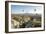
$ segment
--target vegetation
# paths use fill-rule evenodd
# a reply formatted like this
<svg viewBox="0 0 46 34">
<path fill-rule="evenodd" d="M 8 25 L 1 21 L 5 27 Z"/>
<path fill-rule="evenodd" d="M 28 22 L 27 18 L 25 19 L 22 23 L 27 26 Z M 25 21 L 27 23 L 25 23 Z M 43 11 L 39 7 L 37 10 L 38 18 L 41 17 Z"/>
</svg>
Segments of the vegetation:
<svg viewBox="0 0 46 34">
<path fill-rule="evenodd" d="M 13 21 L 13 24 L 15 28 L 29 28 L 29 27 L 41 27 L 41 16 L 36 16 L 34 17 L 34 16 L 24 16 L 22 15 L 22 16 L 18 16 L 18 15 L 15 16 L 14 17 L 12 16 L 12 19 L 15 20 Z M 14 25 L 14 23 L 17 25 Z M 14 21 L 16 21 L 15 23 Z M 18 24 L 16 24 L 17 22 Z"/>
</svg>

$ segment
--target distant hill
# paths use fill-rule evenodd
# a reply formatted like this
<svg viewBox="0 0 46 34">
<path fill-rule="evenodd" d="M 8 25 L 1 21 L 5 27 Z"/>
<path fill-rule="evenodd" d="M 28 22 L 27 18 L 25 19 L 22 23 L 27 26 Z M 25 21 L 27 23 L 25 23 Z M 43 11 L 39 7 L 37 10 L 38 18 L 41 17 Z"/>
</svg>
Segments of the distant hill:
<svg viewBox="0 0 46 34">
<path fill-rule="evenodd" d="M 11 14 L 11 16 L 17 16 L 15 15 L 22 16 L 28 16 L 37 17 L 41 17 L 41 14 L 36 14 L 28 13 L 25 13 L 21 14 Z"/>
</svg>

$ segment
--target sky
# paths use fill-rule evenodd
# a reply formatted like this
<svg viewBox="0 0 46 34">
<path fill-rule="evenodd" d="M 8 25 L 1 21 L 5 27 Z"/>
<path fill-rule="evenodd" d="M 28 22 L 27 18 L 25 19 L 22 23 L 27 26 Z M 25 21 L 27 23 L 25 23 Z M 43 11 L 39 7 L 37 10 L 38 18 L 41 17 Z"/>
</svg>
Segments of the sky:
<svg viewBox="0 0 46 34">
<path fill-rule="evenodd" d="M 11 9 L 12 13 L 41 13 L 42 9 L 41 8 L 43 7 L 39 6 L 33 6 L 21 5 L 11 5 Z"/>
</svg>

